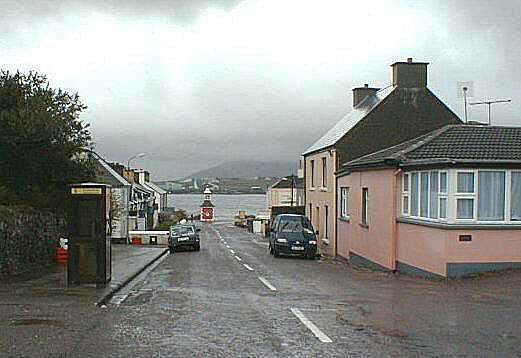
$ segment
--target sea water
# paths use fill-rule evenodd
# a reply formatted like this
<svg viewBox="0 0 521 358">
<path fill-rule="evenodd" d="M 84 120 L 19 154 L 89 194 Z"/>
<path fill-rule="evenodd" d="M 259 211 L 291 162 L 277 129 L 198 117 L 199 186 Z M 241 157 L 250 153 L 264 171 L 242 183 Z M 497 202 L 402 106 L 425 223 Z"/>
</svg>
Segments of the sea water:
<svg viewBox="0 0 521 358">
<path fill-rule="evenodd" d="M 247 214 L 254 215 L 260 210 L 266 210 L 267 204 L 265 194 L 248 194 L 232 195 L 214 194 L 212 197 L 212 202 L 215 206 L 215 217 L 216 221 L 233 221 L 234 216 L 238 215 L 239 211 L 246 211 Z M 188 215 L 192 214 L 196 215 L 200 213 L 200 206 L 204 199 L 203 193 L 199 194 L 168 194 L 168 206 L 173 207 L 177 210 L 181 209 L 186 211 Z"/>
</svg>

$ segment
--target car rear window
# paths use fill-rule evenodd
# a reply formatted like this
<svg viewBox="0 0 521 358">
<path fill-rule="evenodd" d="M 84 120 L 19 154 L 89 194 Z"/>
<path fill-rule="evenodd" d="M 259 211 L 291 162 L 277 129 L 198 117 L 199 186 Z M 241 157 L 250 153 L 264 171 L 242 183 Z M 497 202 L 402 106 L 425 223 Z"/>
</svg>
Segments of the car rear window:
<svg viewBox="0 0 521 358">
<path fill-rule="evenodd" d="M 279 232 L 304 232 L 313 233 L 313 229 L 311 224 L 308 218 L 303 216 L 289 216 L 287 217 L 282 217 L 280 221 L 279 228 Z"/>
<path fill-rule="evenodd" d="M 173 227 L 171 230 L 172 235 L 187 235 L 194 234 L 195 231 L 194 231 L 193 227 L 187 226 L 185 227 L 181 226 L 179 227 Z"/>
</svg>

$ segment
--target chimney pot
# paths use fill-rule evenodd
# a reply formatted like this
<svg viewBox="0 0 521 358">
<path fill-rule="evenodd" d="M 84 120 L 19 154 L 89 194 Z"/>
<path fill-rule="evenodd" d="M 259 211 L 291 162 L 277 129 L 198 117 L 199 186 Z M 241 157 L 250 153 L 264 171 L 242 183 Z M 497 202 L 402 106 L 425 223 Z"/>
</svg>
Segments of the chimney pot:
<svg viewBox="0 0 521 358">
<path fill-rule="evenodd" d="M 367 88 L 370 86 L 366 83 L 365 85 L 364 83 L 364 87 Z"/>
<path fill-rule="evenodd" d="M 414 62 L 413 61 L 413 59 L 414 58 L 411 57 L 407 58 L 407 62 L 410 63 Z"/>
</svg>

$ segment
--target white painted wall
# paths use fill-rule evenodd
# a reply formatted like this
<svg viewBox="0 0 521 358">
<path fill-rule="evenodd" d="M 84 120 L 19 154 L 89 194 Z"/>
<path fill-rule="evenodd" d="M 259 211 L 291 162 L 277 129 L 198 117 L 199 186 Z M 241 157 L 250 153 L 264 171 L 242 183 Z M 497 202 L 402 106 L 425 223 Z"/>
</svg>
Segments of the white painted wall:
<svg viewBox="0 0 521 358">
<path fill-rule="evenodd" d="M 129 205 L 128 201 L 130 188 L 128 187 L 122 187 L 120 188 L 112 188 L 111 190 L 113 197 L 113 199 L 118 207 L 112 220 L 112 238 L 128 238 L 128 230 L 129 222 L 128 217 Z"/>
</svg>

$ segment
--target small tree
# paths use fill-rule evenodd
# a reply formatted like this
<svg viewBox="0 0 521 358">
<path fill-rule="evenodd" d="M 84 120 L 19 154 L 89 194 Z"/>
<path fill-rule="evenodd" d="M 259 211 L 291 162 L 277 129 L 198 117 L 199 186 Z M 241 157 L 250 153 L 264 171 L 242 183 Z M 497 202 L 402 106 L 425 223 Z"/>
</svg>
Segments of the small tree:
<svg viewBox="0 0 521 358">
<path fill-rule="evenodd" d="M 181 220 L 185 219 L 185 221 L 188 217 L 186 211 L 182 210 L 177 210 L 179 211 L 176 211 L 158 225 L 157 226 L 154 230 L 157 231 L 164 231 L 169 230 L 170 226 L 178 224 Z"/>
<path fill-rule="evenodd" d="M 27 204 L 56 209 L 63 209 L 66 184 L 94 179 L 94 165 L 87 155 L 83 155 L 84 151 L 94 148 L 88 124 L 79 119 L 80 113 L 87 107 L 81 103 L 78 94 L 70 94 L 60 89 L 54 89 L 50 87 L 46 77 L 35 72 L 25 74 L 0 71 L 0 188 L 1 202 L 7 199 L 13 204 Z"/>
</svg>

